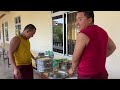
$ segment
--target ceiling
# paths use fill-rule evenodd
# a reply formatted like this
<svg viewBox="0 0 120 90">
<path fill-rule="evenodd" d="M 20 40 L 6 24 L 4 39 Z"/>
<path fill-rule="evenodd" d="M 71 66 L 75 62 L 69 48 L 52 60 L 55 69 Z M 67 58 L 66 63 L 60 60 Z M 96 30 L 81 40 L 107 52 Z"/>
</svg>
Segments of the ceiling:
<svg viewBox="0 0 120 90">
<path fill-rule="evenodd" d="M 0 11 L 0 19 L 8 13 L 10 11 Z"/>
</svg>

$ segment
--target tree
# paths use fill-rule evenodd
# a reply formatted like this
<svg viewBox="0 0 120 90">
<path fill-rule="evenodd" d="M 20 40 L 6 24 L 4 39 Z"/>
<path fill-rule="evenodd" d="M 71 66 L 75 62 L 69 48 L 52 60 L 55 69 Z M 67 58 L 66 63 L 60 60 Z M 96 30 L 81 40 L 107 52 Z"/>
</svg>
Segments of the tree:
<svg viewBox="0 0 120 90">
<path fill-rule="evenodd" d="M 57 42 L 61 42 L 62 44 L 63 38 L 62 25 L 55 25 L 53 28 L 53 41 Z"/>
</svg>

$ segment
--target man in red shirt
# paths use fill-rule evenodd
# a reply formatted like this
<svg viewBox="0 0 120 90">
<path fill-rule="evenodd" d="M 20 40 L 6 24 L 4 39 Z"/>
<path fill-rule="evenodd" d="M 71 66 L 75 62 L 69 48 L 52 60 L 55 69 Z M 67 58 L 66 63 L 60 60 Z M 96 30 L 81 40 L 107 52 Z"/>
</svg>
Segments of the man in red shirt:
<svg viewBox="0 0 120 90">
<path fill-rule="evenodd" d="M 108 35 L 106 31 L 100 27 L 96 25 L 94 25 L 94 12 L 92 11 L 79 11 L 76 16 L 76 24 L 79 30 L 79 33 L 77 35 L 76 44 L 74 50 L 74 52 L 72 58 L 72 66 L 69 70 L 69 74 L 72 75 L 77 71 L 78 77 L 80 79 L 108 79 L 108 75 L 107 71 L 105 67 L 106 61 L 106 57 L 110 56 L 114 51 L 115 51 L 116 47 L 114 43 Z"/>
</svg>

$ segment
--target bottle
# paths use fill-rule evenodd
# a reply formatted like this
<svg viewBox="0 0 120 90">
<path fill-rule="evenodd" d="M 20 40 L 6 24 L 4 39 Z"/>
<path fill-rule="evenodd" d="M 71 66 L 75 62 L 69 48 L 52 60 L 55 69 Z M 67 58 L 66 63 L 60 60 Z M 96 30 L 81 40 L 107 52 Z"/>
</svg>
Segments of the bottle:
<svg viewBox="0 0 120 90">
<path fill-rule="evenodd" d="M 48 51 L 45 51 L 45 56 L 49 56 Z"/>
<path fill-rule="evenodd" d="M 50 55 L 49 57 L 53 59 L 54 55 L 54 54 L 51 50 Z"/>
<path fill-rule="evenodd" d="M 48 49 L 48 56 L 50 56 L 50 51 Z"/>
<path fill-rule="evenodd" d="M 54 60 L 53 59 L 52 68 L 53 66 L 53 71 L 57 71 L 57 69 L 58 63 Z"/>
</svg>

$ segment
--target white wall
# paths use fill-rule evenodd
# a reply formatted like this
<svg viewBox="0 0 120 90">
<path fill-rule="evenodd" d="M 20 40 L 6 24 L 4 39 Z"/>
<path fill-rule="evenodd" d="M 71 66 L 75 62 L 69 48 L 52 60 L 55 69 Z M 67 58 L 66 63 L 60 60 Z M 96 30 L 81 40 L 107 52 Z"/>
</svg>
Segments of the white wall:
<svg viewBox="0 0 120 90">
<path fill-rule="evenodd" d="M 8 44 L 13 37 L 14 35 L 15 37 L 15 27 L 14 18 L 17 16 L 21 16 L 21 25 L 22 31 L 26 25 L 29 24 L 34 24 L 36 27 L 37 28 L 36 33 L 30 40 L 31 44 L 31 50 L 37 52 L 37 53 L 41 51 L 42 52 L 43 50 L 43 52 L 47 50 L 52 50 L 52 24 L 51 11 L 10 11 L 9 14 L 8 14 L 1 19 L 0 20 L 0 31 L 1 29 L 2 23 L 6 22 L 7 20 L 8 22 L 8 26 L 9 30 L 8 31 L 10 40 L 9 40 Z"/>
<path fill-rule="evenodd" d="M 107 59 L 106 67 L 108 71 L 109 75 L 109 78 L 112 79 L 120 79 L 120 36 L 119 38 L 120 32 L 120 11 L 95 11 L 95 24 L 99 25 L 100 26 L 105 29 L 108 33 L 109 35 L 115 43 L 117 48 L 115 52 L 109 57 Z"/>
</svg>

